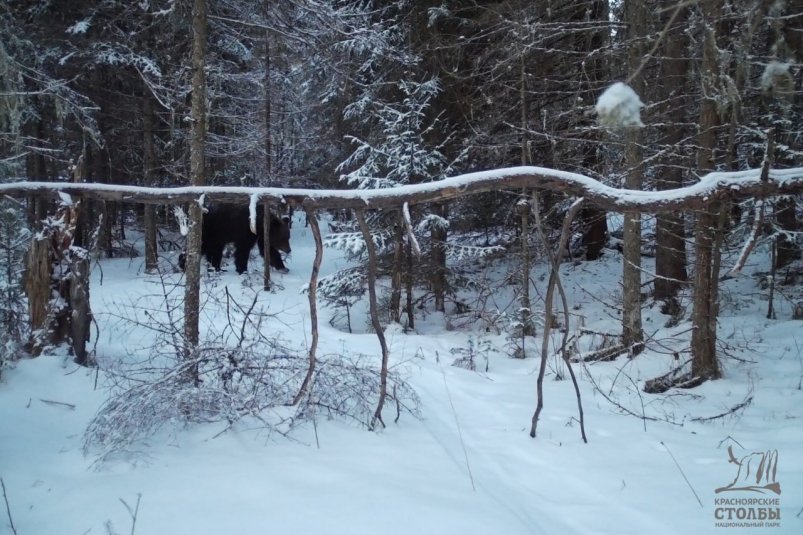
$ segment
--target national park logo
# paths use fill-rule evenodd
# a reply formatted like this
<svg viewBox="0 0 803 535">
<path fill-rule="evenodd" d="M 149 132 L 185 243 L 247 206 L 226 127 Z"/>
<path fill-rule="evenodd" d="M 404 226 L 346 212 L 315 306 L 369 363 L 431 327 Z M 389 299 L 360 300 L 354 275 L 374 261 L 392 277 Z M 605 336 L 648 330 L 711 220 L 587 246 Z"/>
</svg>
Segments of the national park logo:
<svg viewBox="0 0 803 535">
<path fill-rule="evenodd" d="M 732 446 L 728 446 L 728 463 L 734 465 L 735 476 L 729 484 L 715 489 L 715 494 L 749 493 L 753 496 L 759 494 L 767 497 L 747 497 L 737 494 L 731 496 L 715 498 L 715 526 L 720 527 L 780 527 L 780 504 L 781 486 L 778 480 L 778 464 L 779 456 L 777 450 L 769 450 L 762 452 L 752 452 L 738 458 L 733 454 Z"/>
<path fill-rule="evenodd" d="M 755 452 L 745 455 L 740 460 L 734 456 L 731 445 L 728 448 L 729 462 L 737 466 L 735 478 L 730 484 L 716 489 L 715 493 L 738 491 L 750 491 L 762 493 L 772 492 L 780 496 L 781 492 L 780 484 L 777 480 L 778 453 L 776 449 L 763 452 Z"/>
</svg>

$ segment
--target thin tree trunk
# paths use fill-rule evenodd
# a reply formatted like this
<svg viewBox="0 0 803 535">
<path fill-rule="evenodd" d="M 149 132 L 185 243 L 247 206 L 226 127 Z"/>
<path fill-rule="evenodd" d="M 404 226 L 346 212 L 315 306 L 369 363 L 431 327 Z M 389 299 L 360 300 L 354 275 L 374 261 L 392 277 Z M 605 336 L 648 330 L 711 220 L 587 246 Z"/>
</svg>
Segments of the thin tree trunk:
<svg viewBox="0 0 803 535">
<path fill-rule="evenodd" d="M 391 294 L 389 304 L 389 320 L 394 323 L 400 323 L 401 316 L 402 277 L 404 256 L 403 252 L 404 228 L 401 212 L 398 212 L 398 220 L 394 229 L 394 250 L 391 279 Z"/>
<path fill-rule="evenodd" d="M 370 427 L 375 428 L 377 421 L 385 427 L 382 417 L 382 411 L 387 393 L 388 357 L 388 349 L 381 323 L 380 324 L 376 292 L 376 277 L 377 269 L 375 245 L 362 210 L 356 210 L 356 217 L 364 238 L 368 255 L 368 284 L 370 315 L 373 327 L 380 343 L 382 354 L 382 360 L 380 374 L 380 390 L 378 403 Z"/>
<path fill-rule="evenodd" d="M 431 285 L 434 297 L 434 305 L 435 311 L 441 312 L 445 312 L 446 278 L 446 253 L 447 229 L 438 225 L 434 225 L 430 230 L 432 243 L 431 260 L 432 264 Z M 448 218 L 448 209 L 446 203 L 439 203 L 434 206 L 434 213 L 444 219 Z"/>
<path fill-rule="evenodd" d="M 205 161 L 204 157 L 206 126 L 206 84 L 204 71 L 206 50 L 207 16 L 207 7 L 206 0 L 194 0 L 192 15 L 193 39 L 192 62 L 191 128 L 190 151 L 190 170 L 192 186 L 200 186 L 205 184 Z M 197 202 L 191 202 L 189 212 L 190 229 L 187 238 L 187 248 L 185 274 L 186 278 L 184 312 L 185 358 L 191 357 L 199 343 L 200 272 L 201 258 L 202 221 L 203 213 L 201 205 Z M 197 381 L 197 370 L 194 370 L 192 380 Z"/>
<path fill-rule="evenodd" d="M 520 238 L 521 248 L 520 252 L 519 293 L 519 312 L 520 336 L 534 336 L 535 330 L 532 320 L 532 306 L 530 296 L 530 268 L 532 261 L 529 240 L 531 234 L 529 221 L 532 209 L 537 207 L 531 207 L 531 196 L 528 190 L 524 189 L 521 194 L 521 199 L 517 202 L 520 218 Z M 520 65 L 520 80 L 521 146 L 521 166 L 529 165 L 530 161 L 527 132 L 528 128 L 528 109 L 526 95 L 526 73 L 524 57 L 522 54 Z M 520 355 L 524 356 L 523 347 Z M 550 321 L 548 317 L 545 321 Z"/>
<path fill-rule="evenodd" d="M 143 98 L 143 177 L 145 185 L 150 186 L 154 185 L 156 157 L 154 138 L 154 104 L 148 88 L 145 86 Z M 145 256 L 145 271 L 152 274 L 158 270 L 158 251 L 156 217 L 156 205 L 144 205 Z"/>
<path fill-rule="evenodd" d="M 264 49 L 265 53 L 264 64 L 264 87 L 265 93 L 264 97 L 265 103 L 265 138 L 264 142 L 265 158 L 265 172 L 268 178 L 268 184 L 273 185 L 272 137 L 271 136 L 273 128 L 272 120 L 271 89 L 271 82 L 270 78 L 271 68 L 271 57 L 270 32 L 266 27 L 264 37 Z M 271 1 L 267 0 L 264 3 L 264 12 L 266 20 L 269 17 L 271 8 Z"/>
<path fill-rule="evenodd" d="M 413 297 L 413 284 L 414 280 L 413 273 L 413 257 L 412 246 L 410 238 L 408 236 L 405 247 L 406 266 L 405 275 L 406 308 L 408 323 L 407 328 L 411 330 L 415 329 Z"/>
<path fill-rule="evenodd" d="M 263 240 L 262 246 L 264 251 L 263 258 L 264 262 L 263 269 L 263 289 L 266 291 L 270 291 L 272 285 L 271 281 L 270 246 L 270 224 L 272 216 L 270 209 L 270 205 L 268 201 L 263 201 L 263 220 L 262 224 Z M 309 213 L 306 215 L 309 217 Z"/>
</svg>

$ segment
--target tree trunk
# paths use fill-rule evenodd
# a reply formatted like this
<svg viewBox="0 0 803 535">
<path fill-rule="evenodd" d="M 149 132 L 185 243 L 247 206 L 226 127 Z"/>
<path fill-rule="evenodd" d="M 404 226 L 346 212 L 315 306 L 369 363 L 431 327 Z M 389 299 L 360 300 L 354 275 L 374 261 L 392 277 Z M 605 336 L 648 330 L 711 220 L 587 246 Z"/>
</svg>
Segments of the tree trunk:
<svg viewBox="0 0 803 535">
<path fill-rule="evenodd" d="M 402 276 L 404 269 L 403 262 L 404 258 L 403 251 L 404 229 L 401 212 L 399 212 L 394 229 L 394 250 L 391 280 L 391 294 L 389 304 L 389 321 L 395 323 L 400 323 L 401 317 Z"/>
<path fill-rule="evenodd" d="M 778 200 L 776 204 L 775 219 L 777 228 L 780 233 L 777 237 L 776 246 L 777 253 L 775 259 L 775 268 L 779 269 L 791 263 L 801 257 L 801 251 L 794 239 L 789 237 L 800 231 L 800 224 L 796 216 L 796 206 L 795 199 L 791 197 L 786 197 Z"/>
<path fill-rule="evenodd" d="M 430 230 L 432 243 L 431 260 L 432 265 L 431 278 L 431 285 L 434 296 L 434 305 L 435 311 L 441 312 L 445 312 L 446 278 L 446 245 L 448 229 L 439 225 L 434 225 Z M 444 219 L 448 219 L 448 208 L 446 203 L 439 203 L 434 206 L 434 213 Z"/>
<path fill-rule="evenodd" d="M 682 7 L 674 24 L 670 27 L 664 41 L 659 76 L 662 82 L 659 86 L 660 95 L 667 103 L 659 115 L 665 118 L 667 125 L 663 137 L 663 146 L 669 147 L 679 147 L 688 133 L 683 125 L 687 123 L 686 94 L 686 84 L 689 67 L 687 56 L 688 40 L 686 24 L 688 9 Z M 683 211 L 659 213 L 656 218 L 656 245 L 654 298 L 672 304 L 667 308 L 676 309 L 675 296 L 688 278 L 686 265 L 687 261 Z M 675 152 L 670 150 L 657 174 L 656 187 L 660 190 L 678 188 L 683 185 L 684 156 L 679 150 Z M 671 16 L 668 11 L 666 17 Z"/>
<path fill-rule="evenodd" d="M 143 97 L 143 178 L 144 184 L 150 186 L 154 185 L 156 157 L 154 138 L 154 109 L 153 100 L 146 86 Z M 155 273 L 158 269 L 158 251 L 156 217 L 156 205 L 145 205 L 144 210 L 145 256 L 145 269 L 147 273 Z"/>
<path fill-rule="evenodd" d="M 50 256 L 50 247 L 48 238 L 38 234 L 32 241 L 26 256 L 25 266 L 25 291 L 27 298 L 31 337 L 29 345 L 31 354 L 37 356 L 42 351 L 42 335 L 47 329 L 47 319 L 52 287 L 52 264 Z"/>
<path fill-rule="evenodd" d="M 641 308 L 641 217 L 639 212 L 625 212 L 623 227 L 623 310 L 622 341 L 633 356 L 643 351 L 643 338 Z M 628 0 L 625 4 L 625 19 L 628 26 L 627 32 L 628 40 L 628 66 L 631 73 L 630 85 L 638 95 L 643 96 L 645 85 L 641 67 L 643 53 L 642 39 L 647 34 L 646 7 L 643 0 Z M 634 190 L 641 190 L 643 168 L 640 129 L 630 127 L 625 133 L 625 164 L 626 168 L 625 187 Z"/>
<path fill-rule="evenodd" d="M 262 221 L 263 242 L 262 246 L 264 251 L 263 258 L 263 290 L 270 291 L 272 285 L 270 272 L 271 268 L 270 257 L 270 223 L 272 217 L 270 207 L 270 203 L 267 201 L 263 201 L 263 223 Z M 311 214 L 313 216 L 316 214 L 308 212 L 307 215 L 307 222 Z"/>
<path fill-rule="evenodd" d="M 530 196 L 526 190 L 524 190 L 520 199 L 517 203 L 517 208 L 520 218 L 520 228 L 521 232 L 520 239 L 521 246 L 519 258 L 520 263 L 519 268 L 519 329 L 518 336 L 534 336 L 535 330 L 532 320 L 532 314 L 530 294 L 530 265 L 532 260 L 529 245 L 530 227 L 529 222 L 531 206 L 530 203 Z M 548 317 L 544 321 L 549 321 Z"/>
<path fill-rule="evenodd" d="M 406 268 L 405 279 L 406 305 L 405 306 L 408 321 L 407 325 L 407 329 L 413 330 L 415 328 L 414 321 L 414 303 L 413 288 L 414 282 L 413 267 L 414 269 L 413 260 L 414 256 L 412 250 L 412 246 L 409 236 L 405 245 Z"/>
<path fill-rule="evenodd" d="M 264 142 L 265 158 L 265 172 L 267 176 L 269 185 L 273 185 L 272 137 L 271 136 L 273 127 L 272 122 L 271 89 L 271 82 L 270 78 L 271 68 L 271 58 L 270 33 L 268 29 L 265 29 L 264 42 L 265 55 L 264 62 L 264 87 L 265 93 L 264 97 L 265 103 L 265 138 Z M 268 18 L 271 1 L 265 1 L 264 6 L 266 19 Z"/>
<path fill-rule="evenodd" d="M 192 120 L 190 146 L 190 168 L 192 185 L 200 186 L 205 184 L 205 161 L 204 157 L 206 126 L 206 84 L 204 71 L 206 47 L 207 13 L 206 0 L 195 0 L 192 12 L 193 44 L 191 67 L 192 75 L 191 115 Z M 187 239 L 185 301 L 184 305 L 185 321 L 184 327 L 185 345 L 185 357 L 191 357 L 199 342 L 200 271 L 201 257 L 202 219 L 202 208 L 198 202 L 194 202 L 190 204 L 189 215 L 190 227 Z M 197 381 L 197 370 L 191 379 Z"/>
<path fill-rule="evenodd" d="M 526 189 L 521 192 L 521 198 L 517 203 L 520 219 L 520 239 L 521 247 L 520 251 L 519 296 L 519 312 L 520 336 L 533 336 L 535 332 L 532 316 L 530 293 L 530 270 L 532 259 L 529 245 L 530 231 L 529 221 L 532 209 L 530 192 Z M 522 55 L 520 65 L 520 92 L 521 148 L 521 162 L 522 166 L 530 164 L 527 130 L 528 132 L 528 110 L 526 94 L 526 73 L 524 57 Z"/>
<path fill-rule="evenodd" d="M 69 318 L 71 343 L 75 361 L 78 365 L 87 366 L 91 361 L 86 346 L 90 338 L 90 330 L 92 318 L 90 306 L 90 291 L 89 276 L 91 271 L 89 255 L 87 249 L 70 248 L 69 280 L 69 307 L 71 311 Z"/>
<path fill-rule="evenodd" d="M 716 319 L 718 307 L 716 286 L 718 282 L 718 273 L 714 272 L 716 263 L 715 236 L 719 230 L 718 215 L 714 208 L 719 203 L 712 203 L 708 209 L 697 211 L 695 229 L 695 264 L 691 344 L 692 360 L 692 376 L 699 380 L 718 379 L 721 375 L 716 349 Z M 718 73 L 716 33 L 714 25 L 720 13 L 719 0 L 703 0 L 701 4 L 705 23 L 701 71 L 703 87 L 699 126 L 697 166 L 701 172 L 715 169 L 716 128 L 719 120 L 715 100 L 717 92 L 716 79 Z"/>
<path fill-rule="evenodd" d="M 601 258 L 603 249 L 606 243 L 607 235 L 607 229 L 606 212 L 595 207 L 591 206 L 586 206 L 579 214 L 583 224 L 583 243 L 586 249 L 586 260 L 592 261 Z"/>
</svg>

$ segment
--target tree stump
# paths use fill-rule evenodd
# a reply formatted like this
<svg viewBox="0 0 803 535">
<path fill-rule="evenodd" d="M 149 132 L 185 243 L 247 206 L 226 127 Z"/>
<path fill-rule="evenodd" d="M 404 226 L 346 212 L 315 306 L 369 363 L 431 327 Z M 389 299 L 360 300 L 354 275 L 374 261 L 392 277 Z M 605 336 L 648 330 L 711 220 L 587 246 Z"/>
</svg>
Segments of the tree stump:
<svg viewBox="0 0 803 535">
<path fill-rule="evenodd" d="M 76 362 L 82 365 L 91 364 L 85 345 L 90 338 L 90 326 L 92 319 L 89 296 L 89 285 L 90 263 L 88 250 L 73 245 L 75 225 L 79 205 L 72 205 L 56 217 L 48 218 L 44 223 L 43 229 L 32 241 L 26 257 L 25 290 L 28 297 L 31 334 L 29 349 L 33 356 L 40 355 L 45 347 L 69 343 Z"/>
</svg>

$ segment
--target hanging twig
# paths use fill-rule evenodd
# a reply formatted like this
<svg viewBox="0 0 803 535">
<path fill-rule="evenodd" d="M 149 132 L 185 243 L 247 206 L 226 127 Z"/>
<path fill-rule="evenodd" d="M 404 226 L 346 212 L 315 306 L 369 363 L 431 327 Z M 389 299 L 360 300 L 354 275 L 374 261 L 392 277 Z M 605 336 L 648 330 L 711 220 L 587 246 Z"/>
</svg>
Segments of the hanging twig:
<svg viewBox="0 0 803 535">
<path fill-rule="evenodd" d="M 562 254 L 556 258 L 553 255 L 543 230 L 542 222 L 538 208 L 539 204 L 539 193 L 534 191 L 532 204 L 535 217 L 536 230 L 547 254 L 556 276 L 556 285 L 560 296 L 563 309 L 565 327 L 561 347 L 561 355 L 569 371 L 575 391 L 578 405 L 578 412 L 581 434 L 584 442 L 588 443 L 584 426 L 584 414 L 579 386 L 575 375 L 573 369 L 570 356 L 568 353 L 568 344 L 569 322 L 570 322 L 568 300 L 561 282 L 558 267 L 560 263 L 560 258 L 562 258 Z M 551 318 L 547 317 L 545 321 L 551 324 Z"/>
<path fill-rule="evenodd" d="M 319 336 L 316 298 L 319 272 L 323 253 L 323 244 L 319 226 L 314 209 L 306 208 L 307 219 L 315 241 L 316 251 L 309 283 L 308 294 L 312 335 L 312 339 L 309 354 L 309 366 L 304 380 L 300 388 L 293 401 L 293 405 L 297 405 L 307 390 L 316 366 L 316 354 Z M 266 263 L 268 256 L 268 251 L 266 251 Z"/>
<path fill-rule="evenodd" d="M 384 428 L 385 426 L 382 416 L 382 411 L 387 392 L 388 358 L 388 350 L 382 326 L 379 320 L 376 292 L 376 248 L 368 226 L 366 222 L 363 210 L 356 210 L 356 217 L 364 239 L 368 256 L 368 271 L 367 275 L 369 296 L 370 314 L 372 325 L 379 340 L 382 353 L 382 362 L 380 376 L 380 387 L 379 398 L 373 418 L 369 427 L 374 430 L 377 420 Z"/>
<path fill-rule="evenodd" d="M 572 221 L 582 207 L 584 199 L 579 197 L 571 206 L 567 212 L 564 221 L 558 249 L 552 260 L 552 267 L 545 300 L 545 324 L 544 328 L 540 367 L 537 382 L 537 406 L 532 419 L 530 437 L 536 437 L 538 419 L 543 408 L 543 380 L 545 375 L 549 346 L 549 333 L 551 328 L 552 304 L 555 288 L 557 284 L 559 274 L 560 260 L 563 256 L 570 233 Z M 578 402 L 580 402 L 580 392 L 573 373 L 571 373 L 575 386 Z M 580 412 L 581 420 L 581 433 L 585 442 L 587 441 L 582 420 L 582 408 Z"/>
</svg>

